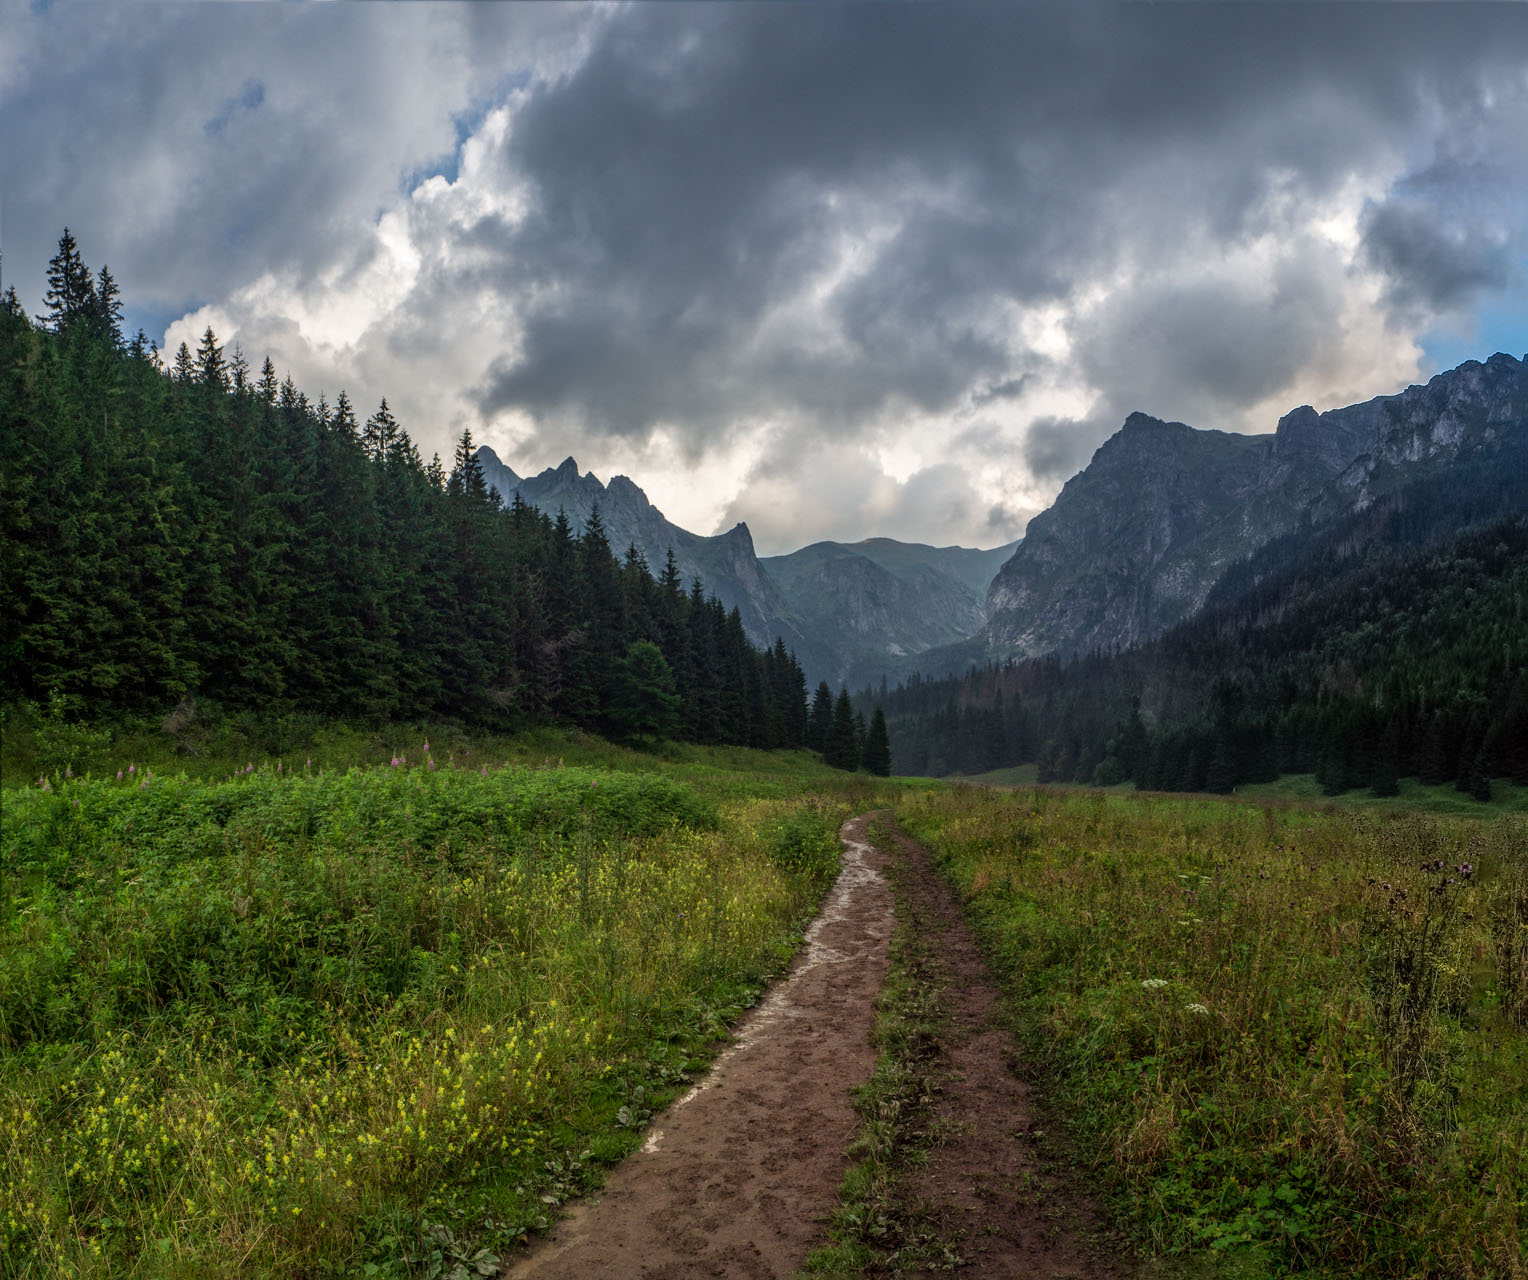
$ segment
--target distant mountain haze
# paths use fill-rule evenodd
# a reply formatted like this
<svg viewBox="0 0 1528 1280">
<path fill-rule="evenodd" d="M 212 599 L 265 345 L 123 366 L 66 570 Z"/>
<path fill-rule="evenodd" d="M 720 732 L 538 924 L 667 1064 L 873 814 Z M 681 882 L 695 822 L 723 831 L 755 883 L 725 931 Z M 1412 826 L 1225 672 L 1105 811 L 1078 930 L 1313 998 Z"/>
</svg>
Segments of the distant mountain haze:
<svg viewBox="0 0 1528 1280">
<path fill-rule="evenodd" d="M 809 628 L 843 656 L 843 679 L 855 687 L 878 683 L 883 676 L 892 681 L 918 668 L 918 656 L 937 648 L 958 644 L 980 632 L 986 620 L 985 603 L 987 585 L 1018 543 L 984 551 L 955 547 L 938 548 L 879 538 L 848 544 L 821 541 L 784 556 L 767 557 L 763 562 Z"/>
<path fill-rule="evenodd" d="M 632 544 L 640 550 L 654 575 L 662 571 L 670 549 L 686 587 L 696 577 L 729 608 L 738 608 L 746 634 L 757 644 L 769 646 L 779 635 L 810 673 L 831 666 L 834 658 L 803 627 L 786 599 L 760 566 L 747 525 L 740 523 L 724 534 L 708 537 L 691 533 L 668 521 L 638 486 L 625 476 L 615 476 L 607 487 L 591 472 L 581 474 L 573 457 L 532 477 L 520 477 L 485 446 L 474 455 L 483 469 L 485 480 L 507 506 L 517 492 L 523 501 L 553 516 L 562 509 L 577 534 L 583 530 L 596 507 L 613 551 L 622 556 Z"/>
<path fill-rule="evenodd" d="M 619 555 L 635 544 L 655 574 L 662 570 L 670 549 L 686 585 L 696 577 L 728 607 L 738 607 L 746 633 L 756 643 L 769 646 L 778 635 L 796 654 L 810 680 L 858 686 L 900 676 L 919 652 L 965 640 L 982 631 L 987 587 L 1017 543 L 989 550 L 929 546 L 876 537 L 852 544 L 818 543 L 788 555 L 758 558 L 745 523 L 708 538 L 670 523 L 630 478 L 616 475 L 607 486 L 591 473 L 581 474 L 573 457 L 532 477 L 520 477 L 485 445 L 475 455 L 489 484 L 507 505 L 517 492 L 523 501 L 551 515 L 562 509 L 577 533 L 597 507 L 610 544 Z"/>
</svg>

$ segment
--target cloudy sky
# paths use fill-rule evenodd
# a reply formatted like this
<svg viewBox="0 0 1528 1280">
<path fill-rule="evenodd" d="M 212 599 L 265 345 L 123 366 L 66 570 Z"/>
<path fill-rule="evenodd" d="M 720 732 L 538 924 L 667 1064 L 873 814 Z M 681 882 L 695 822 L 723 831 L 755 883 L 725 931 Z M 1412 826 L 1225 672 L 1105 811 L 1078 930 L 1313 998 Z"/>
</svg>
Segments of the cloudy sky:
<svg viewBox="0 0 1528 1280">
<path fill-rule="evenodd" d="M 0 3 L 0 192 L 5 278 L 39 312 L 46 264 L 66 223 L 92 266 L 108 262 L 123 288 L 130 323 L 171 349 L 211 328 L 257 363 L 267 354 L 312 397 L 344 388 L 368 412 L 384 394 L 425 453 L 447 456 L 464 427 L 523 474 L 573 456 L 603 478 L 629 473 L 676 522 L 707 533 L 746 519 L 762 552 L 871 535 L 987 547 L 1012 538 L 1133 409 L 1222 430 L 1267 431 L 1297 403 L 1325 408 L 1394 391 L 1467 358 L 1528 351 L 1528 4 L 641 4 L 612 7 L 490 4 Z"/>
</svg>

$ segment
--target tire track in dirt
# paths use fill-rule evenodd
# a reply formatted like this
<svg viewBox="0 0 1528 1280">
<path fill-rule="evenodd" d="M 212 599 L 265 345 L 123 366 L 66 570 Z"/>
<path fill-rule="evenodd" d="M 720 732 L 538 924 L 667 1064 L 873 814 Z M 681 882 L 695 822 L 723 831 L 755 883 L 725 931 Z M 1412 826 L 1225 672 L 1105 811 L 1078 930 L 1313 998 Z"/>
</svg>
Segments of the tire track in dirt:
<svg viewBox="0 0 1528 1280">
<path fill-rule="evenodd" d="M 613 1170 L 599 1195 L 579 1205 L 510 1269 L 511 1276 L 550 1280 L 629 1276 L 657 1280 L 720 1276 L 770 1280 L 791 1276 L 825 1234 L 824 1221 L 837 1205 L 837 1190 L 858 1125 L 849 1090 L 869 1079 L 876 1056 L 870 1037 L 875 1001 L 885 978 L 893 919 L 892 896 L 884 875 L 888 857 L 869 842 L 864 815 L 843 824 L 843 867 L 790 972 L 740 1024 L 736 1037 L 701 1082 L 657 1118 L 644 1146 Z"/>
</svg>

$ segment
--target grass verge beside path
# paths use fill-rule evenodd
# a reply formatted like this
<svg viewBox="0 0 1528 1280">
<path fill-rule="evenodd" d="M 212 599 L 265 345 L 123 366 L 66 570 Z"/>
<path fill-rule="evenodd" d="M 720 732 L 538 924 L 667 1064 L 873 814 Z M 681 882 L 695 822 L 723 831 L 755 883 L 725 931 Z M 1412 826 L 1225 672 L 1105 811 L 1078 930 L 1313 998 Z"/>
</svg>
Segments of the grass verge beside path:
<svg viewBox="0 0 1528 1280">
<path fill-rule="evenodd" d="M 1214 1256 L 1227 1274 L 1522 1280 L 1528 1268 L 1528 828 L 1513 814 L 1489 824 L 1425 815 L 1266 808 L 1205 798 L 1044 790 L 998 792 L 969 787 L 910 794 L 897 806 L 902 825 L 926 845 L 964 898 L 997 975 L 1012 997 L 1021 1037 L 1077 1137 L 1160 1254 Z"/>
<path fill-rule="evenodd" d="M 5 790 L 0 876 L 0 1276 L 403 1276 L 496 1273 L 503 1250 L 556 1214 L 556 1205 L 636 1144 L 642 1123 L 705 1061 L 728 1025 L 790 957 L 837 866 L 837 825 L 864 805 L 870 785 L 795 757 L 687 748 L 678 762 L 642 755 L 639 770 L 506 767 L 411 742 L 406 764 L 345 772 L 260 768 L 220 782 L 133 774 Z M 617 760 L 633 755 L 591 742 L 573 746 Z"/>
<path fill-rule="evenodd" d="M 962 1262 L 925 1206 L 910 1201 L 900 1186 L 908 1170 L 919 1162 L 933 1136 L 928 1129 L 929 1109 L 939 1092 L 941 1009 L 947 984 L 934 960 L 929 934 L 937 923 L 918 910 L 918 902 L 906 891 L 907 868 L 899 860 L 889 870 L 896 910 L 896 926 L 890 945 L 890 968 L 876 1007 L 874 1036 L 879 1055 L 872 1078 L 855 1092 L 855 1105 L 863 1126 L 849 1153 L 856 1161 L 840 1187 L 840 1204 L 830 1224 L 830 1243 L 810 1255 L 805 1270 L 815 1274 L 860 1275 L 906 1269 L 918 1265 L 948 1269 Z M 879 846 L 886 838 L 884 827 L 872 820 L 868 834 Z"/>
</svg>

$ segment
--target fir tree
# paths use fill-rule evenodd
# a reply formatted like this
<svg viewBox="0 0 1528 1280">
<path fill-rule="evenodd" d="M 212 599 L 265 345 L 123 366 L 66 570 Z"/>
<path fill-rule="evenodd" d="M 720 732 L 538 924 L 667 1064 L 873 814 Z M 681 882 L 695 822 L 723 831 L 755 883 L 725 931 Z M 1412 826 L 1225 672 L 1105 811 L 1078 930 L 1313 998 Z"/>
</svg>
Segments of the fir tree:
<svg viewBox="0 0 1528 1280">
<path fill-rule="evenodd" d="M 58 336 L 65 336 L 79 323 L 97 318 L 98 304 L 90 272 L 84 263 L 72 234 L 66 226 L 60 239 L 57 253 L 49 264 L 47 275 L 48 288 L 43 297 L 49 311 L 38 320 Z"/>
<path fill-rule="evenodd" d="M 120 348 L 123 343 L 121 327 L 122 313 L 119 289 L 108 267 L 103 265 L 98 274 L 93 297 L 94 327 L 112 346 Z"/>
<path fill-rule="evenodd" d="M 632 643 L 617 664 L 607 716 L 618 732 L 639 737 L 649 736 L 662 737 L 673 733 L 677 722 L 679 703 L 672 671 L 657 645 L 644 639 Z"/>
<path fill-rule="evenodd" d="M 825 737 L 824 750 L 824 762 L 833 767 L 853 771 L 859 766 L 859 756 L 855 730 L 855 713 L 846 688 L 841 688 L 834 705 L 832 718 Z"/>
<path fill-rule="evenodd" d="M 889 776 L 891 771 L 891 748 L 883 706 L 876 704 L 868 729 L 861 763 L 868 772 L 876 776 Z"/>
<path fill-rule="evenodd" d="M 822 680 L 815 692 L 808 719 L 806 744 L 809 749 L 820 752 L 824 751 L 833 716 L 834 705 L 833 694 L 826 680 Z"/>
<path fill-rule="evenodd" d="M 228 389 L 228 376 L 221 346 L 217 342 L 214 333 L 209 324 L 205 330 L 195 358 L 197 379 L 203 387 L 209 390 L 224 391 Z"/>
</svg>

